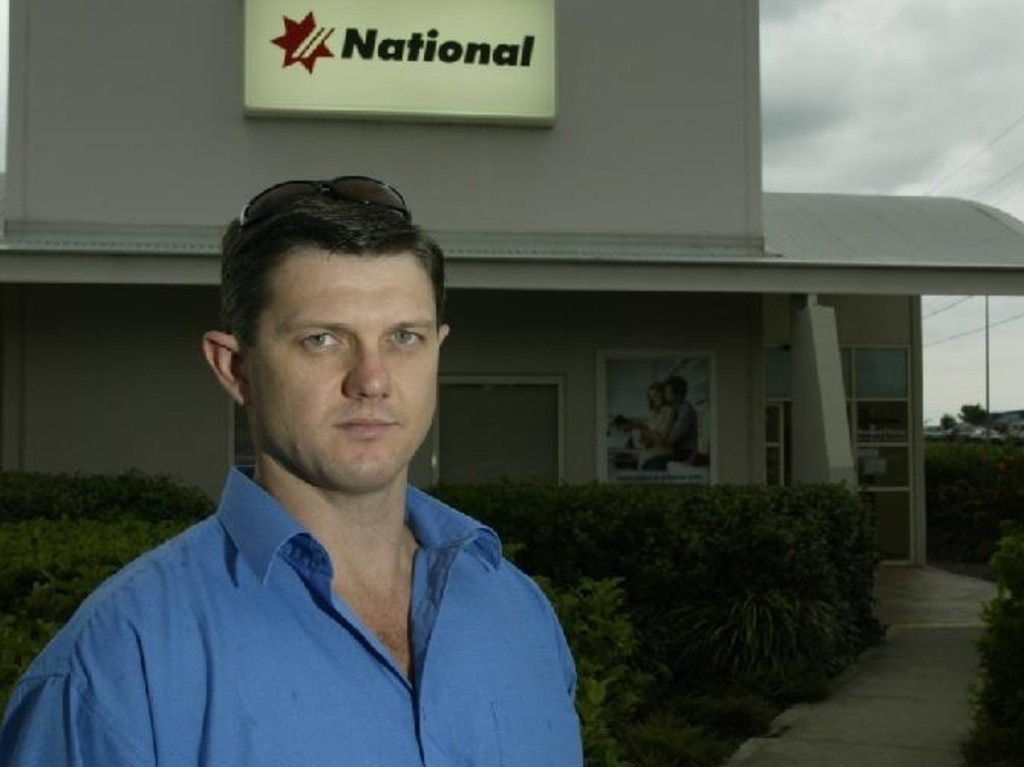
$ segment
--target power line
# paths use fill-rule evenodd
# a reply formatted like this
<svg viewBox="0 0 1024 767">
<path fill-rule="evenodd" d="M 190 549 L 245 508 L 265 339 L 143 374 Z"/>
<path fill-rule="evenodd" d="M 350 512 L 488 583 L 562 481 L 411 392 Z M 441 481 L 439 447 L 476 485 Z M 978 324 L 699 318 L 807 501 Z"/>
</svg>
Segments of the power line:
<svg viewBox="0 0 1024 767">
<path fill-rule="evenodd" d="M 981 147 L 951 172 L 944 177 L 926 192 L 924 196 L 930 196 L 956 176 L 964 169 L 971 164 L 980 156 L 994 146 L 1024 121 L 1024 114 L 1022 114 L 994 138 L 985 145 Z"/>
<path fill-rule="evenodd" d="M 1023 318 L 1024 318 L 1024 312 L 1023 312 L 990 324 L 986 326 L 958 333 L 924 345 L 925 348 L 937 345 L 970 335 L 985 331 L 986 327 L 990 330 L 995 327 Z"/>
<path fill-rule="evenodd" d="M 948 305 L 923 315 L 922 319 L 925 319 L 947 311 L 977 296 L 969 295 L 961 298 Z"/>
<path fill-rule="evenodd" d="M 1024 162 L 1022 162 L 1017 165 L 988 184 L 978 191 L 973 195 L 975 198 L 979 199 L 987 192 L 996 187 L 1006 179 L 1024 168 Z"/>
<path fill-rule="evenodd" d="M 1005 193 L 991 202 L 992 206 L 997 206 L 1009 199 L 1011 199 L 1019 195 L 1024 192 L 1024 183 L 1010 188 L 1008 192 Z"/>
</svg>

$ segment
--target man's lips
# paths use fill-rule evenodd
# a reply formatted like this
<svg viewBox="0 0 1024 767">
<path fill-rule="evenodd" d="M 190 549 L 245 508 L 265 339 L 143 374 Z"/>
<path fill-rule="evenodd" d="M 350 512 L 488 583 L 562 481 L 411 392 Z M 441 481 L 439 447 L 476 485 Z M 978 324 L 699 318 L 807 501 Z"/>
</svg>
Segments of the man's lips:
<svg viewBox="0 0 1024 767">
<path fill-rule="evenodd" d="M 347 434 L 360 439 L 372 439 L 381 437 L 391 432 L 398 425 L 396 421 L 384 418 L 372 417 L 348 418 L 339 424 L 339 428 Z"/>
</svg>

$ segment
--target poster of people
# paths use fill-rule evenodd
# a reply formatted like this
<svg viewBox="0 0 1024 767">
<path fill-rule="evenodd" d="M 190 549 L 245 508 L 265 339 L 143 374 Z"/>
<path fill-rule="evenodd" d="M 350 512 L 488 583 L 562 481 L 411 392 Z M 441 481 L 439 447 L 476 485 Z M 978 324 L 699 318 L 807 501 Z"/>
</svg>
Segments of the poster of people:
<svg viewBox="0 0 1024 767">
<path fill-rule="evenodd" d="M 711 456 L 713 371 L 712 358 L 710 354 L 631 353 L 606 353 L 600 356 L 599 379 L 603 377 L 603 439 L 600 447 L 603 479 L 612 482 L 649 482 L 709 484 L 712 476 Z"/>
</svg>

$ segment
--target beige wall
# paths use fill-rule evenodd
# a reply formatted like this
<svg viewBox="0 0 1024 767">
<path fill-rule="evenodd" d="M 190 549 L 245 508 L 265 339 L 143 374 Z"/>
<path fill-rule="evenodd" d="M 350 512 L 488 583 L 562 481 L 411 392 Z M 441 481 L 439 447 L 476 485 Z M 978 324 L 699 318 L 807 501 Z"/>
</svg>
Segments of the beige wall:
<svg viewBox="0 0 1024 767">
<path fill-rule="evenodd" d="M 200 356 L 200 333 L 216 325 L 216 290 L 208 288 L 84 286 L 29 286 L 4 288 L 3 366 L 4 370 L 3 468 L 58 472 L 119 472 L 131 468 L 171 475 L 197 485 L 212 495 L 219 493 L 228 459 L 228 404 Z"/>
<path fill-rule="evenodd" d="M 31 286 L 5 289 L 4 355 L 3 468 L 48 471 L 119 472 L 129 468 L 174 475 L 213 494 L 218 493 L 229 458 L 229 406 L 199 355 L 199 335 L 216 323 L 216 290 L 203 288 Z M 597 355 L 600 350 L 696 351 L 715 354 L 714 455 L 718 482 L 745 483 L 760 480 L 763 455 L 761 402 L 753 386 L 761 379 L 757 358 L 761 346 L 757 296 L 728 295 L 509 293 L 458 290 L 451 295 L 449 317 L 453 330 L 442 354 L 442 374 L 559 376 L 564 386 L 565 480 L 586 483 L 596 478 Z"/>
<path fill-rule="evenodd" d="M 758 8 L 756 0 L 640 0 L 558 0 L 558 120 L 551 129 L 376 121 L 245 117 L 242 111 L 242 1 L 193 0 L 92 3 L 79 0 L 10 0 L 10 114 L 6 211 L 14 223 L 169 225 L 219 224 L 235 214 L 247 197 L 270 182 L 288 178 L 315 178 L 344 173 L 367 173 L 389 179 L 408 195 L 418 220 L 436 230 L 649 233 L 756 238 L 761 232 L 758 45 Z"/>
<path fill-rule="evenodd" d="M 442 353 L 442 374 L 539 375 L 563 377 L 565 398 L 565 478 L 569 483 L 594 481 L 596 474 L 597 428 L 597 354 L 603 350 L 710 352 L 714 354 L 716 380 L 713 406 L 715 410 L 714 456 L 719 483 L 747 483 L 760 480 L 763 469 L 763 408 L 761 397 L 759 296 L 734 294 L 637 294 L 475 291 L 458 291 L 451 295 L 448 316 L 453 329 Z"/>
<path fill-rule="evenodd" d="M 912 341 L 913 313 L 917 305 L 912 296 L 873 296 L 858 295 L 854 296 L 820 296 L 821 304 L 835 307 L 841 345 L 872 345 L 876 346 L 895 345 L 910 345 Z"/>
<path fill-rule="evenodd" d="M 216 324 L 215 288 L 85 286 L 22 286 L 3 289 L 3 408 L 0 418 L 3 469 L 118 472 L 131 467 L 175 475 L 217 494 L 229 459 L 229 403 L 206 369 L 199 352 L 200 333 Z M 788 298 L 741 294 L 591 293 L 464 291 L 451 293 L 448 316 L 453 331 L 441 355 L 443 375 L 548 375 L 562 380 L 565 402 L 563 417 L 565 479 L 570 482 L 590 482 L 596 477 L 598 352 L 631 350 L 712 352 L 715 360 L 715 461 L 719 483 L 760 482 L 764 472 L 762 343 L 788 325 Z M 821 301 L 836 305 L 840 343 L 883 345 L 908 340 L 911 303 L 907 298 L 823 297 Z"/>
<path fill-rule="evenodd" d="M 911 345 L 913 338 L 914 315 L 918 305 L 913 296 L 823 295 L 817 298 L 821 305 L 835 308 L 839 342 L 841 346 L 869 345 L 874 346 L 899 345 Z M 762 302 L 762 310 L 765 345 L 770 346 L 788 343 L 791 337 L 792 303 L 789 294 L 764 294 Z"/>
</svg>

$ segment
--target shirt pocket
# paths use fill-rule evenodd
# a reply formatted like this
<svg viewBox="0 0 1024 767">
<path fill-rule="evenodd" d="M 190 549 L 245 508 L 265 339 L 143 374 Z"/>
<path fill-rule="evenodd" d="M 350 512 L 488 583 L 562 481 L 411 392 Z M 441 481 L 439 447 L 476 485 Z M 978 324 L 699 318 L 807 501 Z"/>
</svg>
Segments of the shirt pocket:
<svg viewBox="0 0 1024 767">
<path fill-rule="evenodd" d="M 501 767 L 578 767 L 582 765 L 582 751 L 579 720 L 570 702 L 554 701 L 546 705 L 539 705 L 533 700 L 529 705 L 517 700 L 503 699 L 492 701 L 492 711 L 497 731 Z"/>
</svg>

